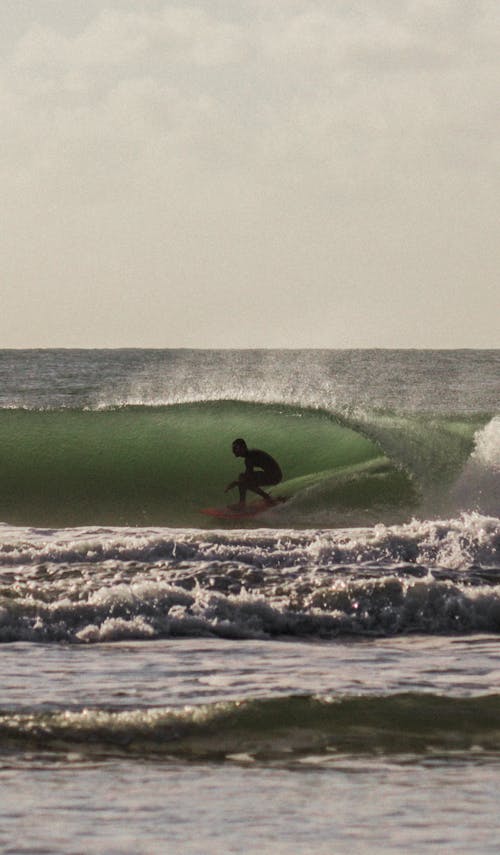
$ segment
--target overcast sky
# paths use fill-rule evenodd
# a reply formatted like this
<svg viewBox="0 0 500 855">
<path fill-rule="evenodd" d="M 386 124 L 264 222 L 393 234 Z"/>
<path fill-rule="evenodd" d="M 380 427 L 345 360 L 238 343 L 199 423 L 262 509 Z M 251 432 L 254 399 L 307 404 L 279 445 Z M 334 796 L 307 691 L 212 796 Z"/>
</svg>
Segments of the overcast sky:
<svg viewBox="0 0 500 855">
<path fill-rule="evenodd" d="M 500 0 L 176 0 L 0 0 L 0 274 L 1 278 L 0 347 L 70 346 L 244 347 L 499 347 Z"/>
</svg>

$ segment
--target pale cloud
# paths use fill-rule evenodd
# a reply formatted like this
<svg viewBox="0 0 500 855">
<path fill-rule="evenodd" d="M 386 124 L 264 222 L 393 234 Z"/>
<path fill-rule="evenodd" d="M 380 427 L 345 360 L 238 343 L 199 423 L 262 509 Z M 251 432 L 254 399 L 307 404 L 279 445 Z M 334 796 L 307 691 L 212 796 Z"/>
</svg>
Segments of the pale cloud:
<svg viewBox="0 0 500 855">
<path fill-rule="evenodd" d="M 493 275 L 498 259 L 493 226 L 497 216 L 498 152 L 499 3 L 488 0 L 383 0 L 262 2 L 178 4 L 159 2 L 105 4 L 40 0 L 39 13 L 9 44 L 0 65 L 0 111 L 3 131 L 0 164 L 4 214 L 2 238 L 13 309 L 15 286 L 29 305 L 33 287 L 47 290 L 44 344 L 73 342 L 70 329 L 62 341 L 60 330 L 76 317 L 87 318 L 74 343 L 196 344 L 241 344 L 311 344 L 492 344 Z M 230 339 L 219 313 L 236 288 L 242 317 Z M 264 299 L 282 319 L 281 341 L 275 342 L 271 320 L 263 320 L 258 306 Z M 99 301 L 101 316 L 88 342 L 91 315 L 84 302 L 87 287 Z M 463 290 L 463 310 L 453 304 L 454 322 L 443 327 L 438 314 L 446 311 L 457 288 Z M 158 308 L 173 318 L 174 339 L 158 319 Z M 420 330 L 414 321 L 425 305 L 435 307 Z M 16 342 L 11 316 L 4 314 L 4 335 Z M 185 342 L 180 321 L 187 314 L 193 321 Z M 475 313 L 471 288 L 475 288 L 485 309 Z M 475 319 L 476 327 L 460 329 L 462 315 Z M 137 281 L 145 301 L 138 315 Z M 114 323 L 113 307 L 120 292 L 119 311 Z M 123 330 L 134 330 L 134 340 L 121 337 Z M 133 328 L 136 317 L 143 318 L 143 328 Z"/>
<path fill-rule="evenodd" d="M 14 50 L 14 63 L 22 67 L 38 68 L 42 70 L 56 67 L 77 68 L 116 66 L 145 60 L 149 63 L 160 54 L 166 62 L 192 63 L 202 66 L 224 65 L 239 59 L 245 46 L 246 38 L 241 28 L 229 23 L 214 20 L 202 9 L 194 7 L 166 7 L 160 13 L 150 14 L 143 12 L 121 12 L 117 9 L 105 9 L 74 38 L 47 27 L 35 26 L 22 37 Z"/>
</svg>

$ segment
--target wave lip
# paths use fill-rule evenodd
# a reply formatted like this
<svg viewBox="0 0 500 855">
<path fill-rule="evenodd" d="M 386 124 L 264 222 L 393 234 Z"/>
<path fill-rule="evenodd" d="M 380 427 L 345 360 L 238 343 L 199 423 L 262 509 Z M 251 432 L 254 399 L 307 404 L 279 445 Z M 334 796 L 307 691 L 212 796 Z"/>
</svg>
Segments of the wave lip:
<svg viewBox="0 0 500 855">
<path fill-rule="evenodd" d="M 139 708 L 125 712 L 99 709 L 78 711 L 17 713 L 0 710 L 0 750 L 40 750 L 52 752 L 71 751 L 86 755 L 107 755 L 158 756 L 187 760 L 212 760 L 239 759 L 264 761 L 300 759 L 313 753 L 328 758 L 340 753 L 426 754 L 438 751 L 485 751 L 498 753 L 500 749 L 500 696 L 496 694 L 465 698 L 419 693 L 406 693 L 382 696 L 349 696 L 325 698 L 304 695 L 219 703 L 180 710 Z"/>
</svg>

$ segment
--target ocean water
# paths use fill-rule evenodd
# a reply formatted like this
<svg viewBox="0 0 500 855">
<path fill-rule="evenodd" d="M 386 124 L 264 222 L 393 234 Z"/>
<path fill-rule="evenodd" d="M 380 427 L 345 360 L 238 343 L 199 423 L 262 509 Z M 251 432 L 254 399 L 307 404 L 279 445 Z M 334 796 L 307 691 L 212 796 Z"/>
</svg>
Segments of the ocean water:
<svg viewBox="0 0 500 855">
<path fill-rule="evenodd" d="M 0 848 L 2 852 L 101 853 L 276 853 L 497 852 L 500 845 L 498 798 L 500 776 L 500 351 L 46 351 L 0 351 Z M 275 455 L 285 479 L 277 490 L 288 501 L 248 520 L 221 524 L 200 511 L 232 500 L 223 491 L 242 466 L 230 453 L 235 435 Z"/>
</svg>

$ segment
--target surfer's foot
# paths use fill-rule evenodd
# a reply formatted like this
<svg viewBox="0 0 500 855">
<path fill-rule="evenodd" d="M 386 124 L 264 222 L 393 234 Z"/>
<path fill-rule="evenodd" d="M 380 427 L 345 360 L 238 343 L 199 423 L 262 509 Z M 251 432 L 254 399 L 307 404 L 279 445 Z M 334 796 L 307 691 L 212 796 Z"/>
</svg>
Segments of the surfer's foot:
<svg viewBox="0 0 500 855">
<path fill-rule="evenodd" d="M 246 503 L 244 502 L 236 502 L 238 503 L 231 504 L 227 506 L 230 510 L 237 511 L 241 511 L 245 509 L 246 507 Z"/>
<path fill-rule="evenodd" d="M 274 497 L 273 496 L 269 496 L 269 497 L 265 499 L 266 503 L 270 506 L 274 506 L 282 503 L 286 501 L 286 497 L 282 496 L 278 496 Z"/>
</svg>

